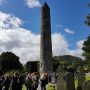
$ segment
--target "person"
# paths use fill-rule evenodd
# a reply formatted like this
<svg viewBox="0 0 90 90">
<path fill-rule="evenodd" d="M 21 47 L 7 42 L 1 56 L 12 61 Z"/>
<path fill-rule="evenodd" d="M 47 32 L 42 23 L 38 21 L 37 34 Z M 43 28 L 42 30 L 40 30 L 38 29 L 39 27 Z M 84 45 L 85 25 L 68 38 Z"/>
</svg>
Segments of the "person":
<svg viewBox="0 0 90 90">
<path fill-rule="evenodd" d="M 0 90 L 2 90 L 2 77 L 0 75 Z"/>
<path fill-rule="evenodd" d="M 24 82 L 24 79 L 22 75 L 20 74 L 17 81 L 18 85 L 18 90 L 22 90 L 22 86 Z"/>
<path fill-rule="evenodd" d="M 37 90 L 39 82 L 39 77 L 37 73 L 36 72 L 32 74 L 32 82 L 33 80 L 32 86 L 32 90 Z"/>
<path fill-rule="evenodd" d="M 48 83 L 49 79 L 48 75 L 49 77 L 48 73 L 45 73 L 45 79 L 47 85 Z"/>
<path fill-rule="evenodd" d="M 30 72 L 26 77 L 25 82 L 26 90 L 32 90 L 32 82 L 33 84 L 32 79 Z"/>
<path fill-rule="evenodd" d="M 26 90 L 28 90 L 28 76 L 27 78 L 26 76 L 25 81 Z"/>
<path fill-rule="evenodd" d="M 18 83 L 17 82 L 18 78 L 18 74 L 16 73 L 14 73 L 14 75 L 11 79 L 10 90 L 18 90 Z"/>
<path fill-rule="evenodd" d="M 48 81 L 50 84 L 52 80 L 51 79 L 52 75 L 51 77 L 51 73 L 49 73 L 48 76 Z"/>
<path fill-rule="evenodd" d="M 5 87 L 2 89 L 6 90 L 9 90 L 10 82 L 10 80 L 8 76 L 6 76 L 4 80 L 2 85 Z"/>
<path fill-rule="evenodd" d="M 25 82 L 26 90 L 28 90 L 28 73 L 26 73 L 25 75 L 26 79 L 25 77 Z"/>
<path fill-rule="evenodd" d="M 3 75 L 1 78 L 1 87 L 2 89 L 0 90 L 4 90 L 5 88 L 4 84 L 3 83 L 5 79 L 5 77 Z"/>
<path fill-rule="evenodd" d="M 43 73 L 40 80 L 41 82 L 41 90 L 46 90 L 46 85 L 48 84 L 48 80 L 47 73 Z"/>
</svg>

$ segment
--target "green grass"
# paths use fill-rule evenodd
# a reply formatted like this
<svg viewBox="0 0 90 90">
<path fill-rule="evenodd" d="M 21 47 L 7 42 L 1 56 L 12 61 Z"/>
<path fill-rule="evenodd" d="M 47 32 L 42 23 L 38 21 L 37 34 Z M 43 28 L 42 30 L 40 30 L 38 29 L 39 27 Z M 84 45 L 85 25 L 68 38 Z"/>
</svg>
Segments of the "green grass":
<svg viewBox="0 0 90 90">
<path fill-rule="evenodd" d="M 87 79 L 85 80 L 90 80 L 90 76 L 89 76 L 85 78 Z"/>
<path fill-rule="evenodd" d="M 26 90 L 25 84 L 24 86 L 23 84 L 22 90 Z"/>
<path fill-rule="evenodd" d="M 78 82 L 79 81 L 75 80 L 75 90 L 78 86 Z"/>
</svg>

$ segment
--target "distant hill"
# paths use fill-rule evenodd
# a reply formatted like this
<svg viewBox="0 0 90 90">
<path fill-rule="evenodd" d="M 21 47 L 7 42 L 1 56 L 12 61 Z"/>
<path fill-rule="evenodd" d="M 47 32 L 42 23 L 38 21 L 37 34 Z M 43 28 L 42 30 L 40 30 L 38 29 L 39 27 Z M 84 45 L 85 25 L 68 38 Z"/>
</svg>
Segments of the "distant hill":
<svg viewBox="0 0 90 90">
<path fill-rule="evenodd" d="M 61 56 L 57 56 L 53 57 L 53 71 L 57 71 L 55 70 L 57 69 L 59 65 L 63 66 L 63 69 L 66 71 L 75 71 L 78 66 L 83 64 L 84 61 L 80 58 L 75 56 L 69 55 L 65 55 Z"/>
<path fill-rule="evenodd" d="M 60 62 L 73 63 L 80 63 L 84 61 L 80 58 L 75 56 L 69 55 L 64 55 L 62 56 L 57 56 L 53 57 L 53 60 L 58 60 Z"/>
</svg>

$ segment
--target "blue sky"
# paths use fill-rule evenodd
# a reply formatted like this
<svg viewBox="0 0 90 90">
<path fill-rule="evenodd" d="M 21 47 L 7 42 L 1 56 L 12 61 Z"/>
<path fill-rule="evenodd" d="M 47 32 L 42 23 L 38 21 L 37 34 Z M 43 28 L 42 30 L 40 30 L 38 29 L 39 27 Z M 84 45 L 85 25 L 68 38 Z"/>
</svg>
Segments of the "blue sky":
<svg viewBox="0 0 90 90">
<path fill-rule="evenodd" d="M 50 8 L 51 12 L 51 24 L 53 48 L 53 54 L 56 55 L 61 55 L 62 52 L 66 54 L 68 53 L 71 55 L 81 56 L 82 51 L 81 50 L 82 44 L 83 42 L 87 37 L 90 33 L 90 27 L 84 24 L 85 18 L 86 20 L 86 14 L 87 16 L 90 12 L 90 9 L 88 8 L 88 4 L 90 1 L 90 0 L 0 0 L 0 13 L 1 15 L 0 20 L 1 18 L 0 24 L 1 34 L 0 40 L 2 41 L 0 44 L 0 52 L 7 51 L 11 51 L 15 53 L 23 59 L 21 59 L 22 63 L 26 57 L 28 62 L 29 58 L 33 60 L 34 56 L 36 55 L 36 59 L 40 59 L 39 58 L 40 55 L 37 53 L 41 51 L 36 49 L 37 48 L 38 48 L 40 44 L 41 43 L 36 41 L 40 41 L 40 15 L 41 7 L 45 1 L 46 2 L 47 2 Z M 26 39 L 25 40 L 26 35 L 29 40 L 30 37 L 31 41 L 24 42 L 27 40 Z M 27 54 L 26 56 L 22 58 L 22 57 L 24 53 L 29 53 L 27 57 Z M 28 34 L 22 36 L 22 33 L 28 33 L 30 34 L 28 37 Z M 9 38 L 11 40 L 4 41 L 5 38 Z M 18 34 L 18 38 L 17 39 L 15 38 L 17 34 Z M 5 37 L 3 40 L 3 35 L 7 35 Z M 12 41 L 11 39 L 11 35 L 13 35 Z M 32 40 L 37 40 L 35 41 L 37 42 L 32 42 Z M 28 52 L 26 52 L 26 49 L 28 49 Z M 18 43 L 19 41 L 20 45 L 16 43 Z M 20 36 L 21 38 L 21 39 L 19 38 Z M 31 48 L 29 46 L 30 44 Z M 59 51 L 56 50 L 60 49 L 59 50 Z M 32 51 L 33 53 L 33 54 L 31 53 Z M 58 41 L 60 42 L 55 42 Z M 32 46 L 33 43 L 33 48 Z M 61 46 L 64 45 L 63 47 Z M 24 39 L 25 41 L 23 41 Z M 35 44 L 35 48 L 34 46 Z M 18 50 L 19 48 L 19 52 Z M 58 39 L 59 38 L 61 39 Z M 28 46 L 25 46 L 26 45 Z M 34 49 L 31 49 L 32 48 Z M 18 52 L 20 53 L 17 53 Z"/>
</svg>

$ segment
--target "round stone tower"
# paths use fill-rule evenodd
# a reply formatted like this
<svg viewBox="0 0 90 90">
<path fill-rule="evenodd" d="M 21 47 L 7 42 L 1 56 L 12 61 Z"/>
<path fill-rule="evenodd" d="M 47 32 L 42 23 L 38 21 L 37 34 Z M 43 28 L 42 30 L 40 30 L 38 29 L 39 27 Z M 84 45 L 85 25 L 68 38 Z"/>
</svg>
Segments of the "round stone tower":
<svg viewBox="0 0 90 90">
<path fill-rule="evenodd" d="M 51 32 L 51 28 L 50 13 L 50 9 L 46 2 L 45 2 L 41 9 L 41 36 L 40 40 L 41 38 L 40 45 L 40 72 L 41 74 L 47 72 L 47 73 L 51 73 L 53 71 L 52 58 L 52 47 Z"/>
</svg>

